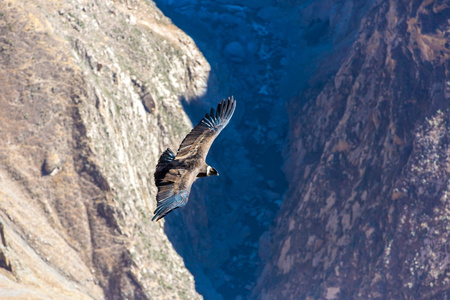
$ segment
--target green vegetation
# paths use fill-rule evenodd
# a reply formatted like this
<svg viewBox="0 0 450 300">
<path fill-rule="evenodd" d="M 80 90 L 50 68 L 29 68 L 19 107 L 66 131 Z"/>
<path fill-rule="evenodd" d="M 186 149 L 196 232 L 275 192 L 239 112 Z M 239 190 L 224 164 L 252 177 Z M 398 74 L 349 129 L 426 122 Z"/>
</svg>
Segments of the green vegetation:
<svg viewBox="0 0 450 300">
<path fill-rule="evenodd" d="M 68 12 L 68 15 L 74 19 L 76 24 L 82 28 L 86 27 L 85 26 L 84 22 L 71 12 Z"/>
</svg>

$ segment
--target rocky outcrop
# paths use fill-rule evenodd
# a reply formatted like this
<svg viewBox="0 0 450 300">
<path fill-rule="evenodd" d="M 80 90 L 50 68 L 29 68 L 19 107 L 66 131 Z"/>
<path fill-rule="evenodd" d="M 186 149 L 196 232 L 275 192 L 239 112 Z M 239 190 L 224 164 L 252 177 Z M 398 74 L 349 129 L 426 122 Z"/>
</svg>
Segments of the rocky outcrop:
<svg viewBox="0 0 450 300">
<path fill-rule="evenodd" d="M 200 96 L 205 90 L 209 66 L 192 41 L 161 14 L 154 4 L 142 1 L 31 1 L 0 1 L 0 224 L 1 232 L 0 255 L 0 295 L 34 299 L 65 298 L 124 299 L 200 298 L 195 290 L 193 278 L 165 235 L 161 223 L 150 222 L 156 190 L 153 186 L 153 170 L 161 150 L 168 146 L 175 147 L 191 126 L 179 102 L 179 98 L 189 99 Z"/>
<path fill-rule="evenodd" d="M 333 77 L 324 84 L 315 81 L 290 103 L 291 118 L 290 153 L 285 168 L 291 183 L 289 190 L 268 240 L 273 240 L 270 255 L 252 296 L 261 299 L 400 299 L 412 297 L 423 299 L 441 299 L 449 295 L 448 217 L 448 194 L 450 186 L 449 141 L 450 65 L 449 28 L 450 3 L 446 1 L 384 1 L 378 1 L 364 19 L 357 38 L 347 58 Z"/>
</svg>

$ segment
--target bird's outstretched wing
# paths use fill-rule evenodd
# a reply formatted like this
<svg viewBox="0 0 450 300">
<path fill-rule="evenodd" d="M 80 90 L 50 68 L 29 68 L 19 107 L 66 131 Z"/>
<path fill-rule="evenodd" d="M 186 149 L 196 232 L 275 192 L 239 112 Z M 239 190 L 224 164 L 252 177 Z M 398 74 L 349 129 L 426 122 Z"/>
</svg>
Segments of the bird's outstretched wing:
<svg viewBox="0 0 450 300">
<path fill-rule="evenodd" d="M 189 191 L 182 191 L 181 193 L 177 194 L 174 195 L 162 201 L 158 202 L 157 207 L 154 213 L 154 218 L 153 216 L 152 221 L 156 220 L 157 221 L 162 218 L 166 216 L 167 214 L 173 210 L 183 206 L 187 203 L 189 195 Z"/>
<path fill-rule="evenodd" d="M 170 163 L 175 159 L 175 155 L 168 147 L 161 156 L 158 162 L 155 174 L 155 183 L 158 188 L 157 201 L 157 207 L 154 213 L 154 217 L 151 219 L 157 221 L 165 216 L 170 212 L 175 209 L 183 206 L 187 203 L 191 185 L 193 181 L 190 177 L 187 170 L 180 168 L 173 168 Z"/>
<path fill-rule="evenodd" d="M 176 159 L 184 159 L 198 155 L 205 159 L 212 144 L 215 139 L 229 122 L 236 108 L 236 102 L 233 97 L 230 97 L 218 104 L 216 111 L 211 107 L 211 112 L 206 114 L 204 118 L 199 122 L 185 138 L 181 144 L 176 155 Z"/>
</svg>

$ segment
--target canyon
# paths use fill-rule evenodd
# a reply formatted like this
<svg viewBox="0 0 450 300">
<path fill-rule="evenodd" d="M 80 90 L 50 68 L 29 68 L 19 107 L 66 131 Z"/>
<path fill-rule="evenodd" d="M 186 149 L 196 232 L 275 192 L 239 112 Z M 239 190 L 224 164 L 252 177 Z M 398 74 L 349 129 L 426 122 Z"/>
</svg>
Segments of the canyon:
<svg viewBox="0 0 450 300">
<path fill-rule="evenodd" d="M 448 250 L 450 167 L 449 153 L 450 45 L 449 0 L 379 1 L 329 0 L 199 1 L 195 0 L 39 1 L 3 0 L 0 9 L 0 297 L 47 299 L 393 299 L 405 298 L 432 299 L 448 297 L 450 275 Z M 150 222 L 156 205 L 153 172 L 160 153 L 168 147 L 175 151 L 182 139 L 210 108 L 231 94 L 238 100 L 234 118 L 213 145 L 206 161 L 220 172 L 220 177 L 200 179 L 193 186 L 187 206 L 171 213 L 161 222 Z"/>
</svg>

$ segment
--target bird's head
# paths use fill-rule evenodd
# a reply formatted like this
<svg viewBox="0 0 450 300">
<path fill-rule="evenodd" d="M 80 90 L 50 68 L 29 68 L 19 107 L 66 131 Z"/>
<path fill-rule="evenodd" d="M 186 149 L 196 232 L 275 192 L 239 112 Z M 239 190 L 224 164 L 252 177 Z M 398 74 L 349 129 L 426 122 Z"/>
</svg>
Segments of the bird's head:
<svg viewBox="0 0 450 300">
<path fill-rule="evenodd" d="M 210 176 L 215 175 L 219 176 L 219 175 L 218 171 L 214 168 L 210 166 L 207 166 L 207 176 Z"/>
</svg>

